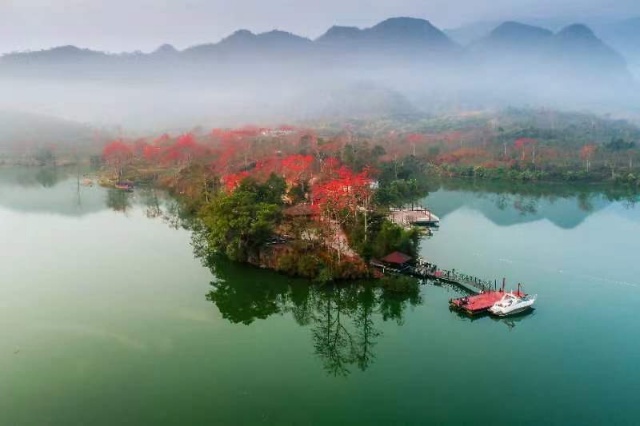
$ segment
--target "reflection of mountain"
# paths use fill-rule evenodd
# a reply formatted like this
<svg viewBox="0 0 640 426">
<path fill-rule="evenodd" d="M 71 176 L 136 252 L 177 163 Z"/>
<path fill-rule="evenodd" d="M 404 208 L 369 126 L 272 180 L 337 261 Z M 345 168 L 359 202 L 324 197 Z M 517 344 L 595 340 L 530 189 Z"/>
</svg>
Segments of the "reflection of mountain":
<svg viewBox="0 0 640 426">
<path fill-rule="evenodd" d="M 108 209 L 123 213 L 134 207 L 142 208 L 145 215 L 150 218 L 160 218 L 173 227 L 184 227 L 188 214 L 183 211 L 177 201 L 164 192 L 148 188 L 139 188 L 133 193 L 112 189 L 107 189 L 96 186 L 88 187 L 79 184 L 76 168 L 28 167 L 0 168 L 0 207 L 19 212 L 43 214 L 54 214 L 79 217 Z"/>
<path fill-rule="evenodd" d="M 16 168 L 6 169 L 0 168 L 0 206 L 11 210 L 29 213 L 38 213 L 57 214 L 67 216 L 81 216 L 106 209 L 104 191 L 99 188 L 90 188 L 78 186 L 76 178 L 70 176 L 70 172 L 64 169 L 42 168 Z"/>
<path fill-rule="evenodd" d="M 577 227 L 591 214 L 604 208 L 611 203 L 599 194 L 582 196 L 560 197 L 552 195 L 543 196 L 521 195 L 502 193 L 440 190 L 431 194 L 426 200 L 426 204 L 437 214 L 442 218 L 455 211 L 462 208 L 468 208 L 478 211 L 492 222 L 499 226 L 508 226 L 537 221 L 545 219 L 563 229 L 571 229 Z"/>
<path fill-rule="evenodd" d="M 401 323 L 406 306 L 420 304 L 420 294 L 394 295 L 368 285 L 354 286 L 318 287 L 303 281 L 292 281 L 277 274 L 217 259 L 211 259 L 205 262 L 212 270 L 217 278 L 206 298 L 216 305 L 223 317 L 233 323 L 250 324 L 254 321 L 276 315 L 291 314 L 292 319 L 301 326 L 310 328 L 315 351 L 328 374 L 346 376 L 354 366 L 363 371 L 367 369 L 375 358 L 373 350 L 382 333 L 377 327 L 380 321 L 394 320 Z"/>
</svg>

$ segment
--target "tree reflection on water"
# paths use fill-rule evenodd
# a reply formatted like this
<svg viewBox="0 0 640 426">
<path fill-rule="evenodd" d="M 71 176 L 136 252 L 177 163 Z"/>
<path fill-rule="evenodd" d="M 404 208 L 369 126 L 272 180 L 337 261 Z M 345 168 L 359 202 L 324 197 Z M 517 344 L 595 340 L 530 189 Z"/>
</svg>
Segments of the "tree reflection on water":
<svg viewBox="0 0 640 426">
<path fill-rule="evenodd" d="M 108 189 L 107 192 L 106 206 L 115 211 L 122 212 L 126 212 L 131 208 L 131 201 L 129 193 L 118 189 Z"/>
<path fill-rule="evenodd" d="M 262 320 L 274 315 L 289 315 L 299 325 L 310 329 L 315 354 L 321 359 L 325 371 L 332 376 L 348 376 L 354 368 L 365 371 L 375 360 L 374 348 L 382 333 L 377 325 L 382 321 L 396 321 L 399 325 L 403 323 L 403 314 L 407 307 L 421 304 L 419 292 L 408 294 L 394 294 L 367 282 L 346 285 L 318 286 L 302 280 L 288 279 L 277 274 L 215 258 L 205 262 L 216 275 L 216 280 L 211 283 L 212 288 L 205 298 L 215 304 L 224 318 L 231 322 L 248 325 L 257 320 Z"/>
</svg>

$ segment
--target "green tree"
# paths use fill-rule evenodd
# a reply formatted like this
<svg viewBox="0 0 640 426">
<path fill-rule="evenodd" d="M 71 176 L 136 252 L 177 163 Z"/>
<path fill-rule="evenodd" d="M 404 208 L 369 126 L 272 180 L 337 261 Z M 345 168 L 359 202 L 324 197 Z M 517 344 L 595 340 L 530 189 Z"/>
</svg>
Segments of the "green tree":
<svg viewBox="0 0 640 426">
<path fill-rule="evenodd" d="M 222 253 L 232 260 L 237 261 L 247 261 L 251 255 L 257 254 L 259 250 L 273 234 L 276 225 L 280 222 L 282 210 L 281 201 L 285 188 L 276 188 L 267 184 L 261 185 L 250 179 L 245 179 L 233 193 L 221 193 L 202 209 L 200 216 L 207 230 L 207 242 L 209 251 Z"/>
</svg>

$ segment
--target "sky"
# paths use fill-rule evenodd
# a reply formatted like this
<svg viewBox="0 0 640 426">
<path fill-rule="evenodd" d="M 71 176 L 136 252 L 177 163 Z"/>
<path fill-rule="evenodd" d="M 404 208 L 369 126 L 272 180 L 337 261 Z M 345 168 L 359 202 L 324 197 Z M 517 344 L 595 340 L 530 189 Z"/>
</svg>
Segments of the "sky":
<svg viewBox="0 0 640 426">
<path fill-rule="evenodd" d="M 392 16 L 409 16 L 427 19 L 440 28 L 452 28 L 475 21 L 490 21 L 525 18 L 575 17 L 576 21 L 584 20 L 588 17 L 618 18 L 640 16 L 640 0 L 306 0 L 25 0 L 0 0 L 0 53 L 25 50 L 37 50 L 54 46 L 73 44 L 82 47 L 113 52 L 141 50 L 149 51 L 164 43 L 169 43 L 179 48 L 210 42 L 215 42 L 242 27 L 258 33 L 278 28 L 311 38 L 317 37 L 333 25 L 344 25 L 366 27 Z"/>
</svg>

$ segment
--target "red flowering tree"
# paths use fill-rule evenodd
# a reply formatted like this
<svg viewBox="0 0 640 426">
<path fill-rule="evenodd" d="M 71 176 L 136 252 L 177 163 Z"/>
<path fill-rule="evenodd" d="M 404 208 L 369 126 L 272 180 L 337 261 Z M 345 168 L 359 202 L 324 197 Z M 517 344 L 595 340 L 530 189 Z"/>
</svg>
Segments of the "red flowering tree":
<svg viewBox="0 0 640 426">
<path fill-rule="evenodd" d="M 222 178 L 222 182 L 228 192 L 233 192 L 245 178 L 249 177 L 249 173 L 245 171 L 241 172 L 227 175 Z"/>
<path fill-rule="evenodd" d="M 131 147 L 120 140 L 116 140 L 107 144 L 103 150 L 103 157 L 107 165 L 113 168 L 114 174 L 119 181 L 122 178 L 125 167 L 129 165 L 133 157 L 133 151 Z"/>
<path fill-rule="evenodd" d="M 198 144 L 194 135 L 190 133 L 188 133 L 179 137 L 175 143 L 166 148 L 163 154 L 164 161 L 188 167 L 192 163 L 195 158 L 201 157 L 207 154 L 207 149 L 203 146 Z"/>
<path fill-rule="evenodd" d="M 357 174 L 343 166 L 337 172 L 337 177 L 314 185 L 312 201 L 314 208 L 336 225 L 334 234 L 341 232 L 341 226 L 352 216 L 357 223 L 359 213 L 364 217 L 365 240 L 368 232 L 369 220 L 369 213 L 373 195 L 372 182 L 369 169 Z M 340 249 L 337 253 L 340 257 Z"/>
<path fill-rule="evenodd" d="M 515 149 L 521 152 L 521 161 L 525 162 L 527 152 L 531 152 L 532 156 L 532 161 L 535 165 L 536 159 L 536 152 L 537 140 L 530 138 L 520 138 L 515 141 L 514 144 Z"/>
<path fill-rule="evenodd" d="M 580 156 L 583 161 L 585 161 L 586 169 L 587 172 L 589 172 L 591 164 L 591 161 L 598 147 L 594 144 L 588 144 L 584 146 L 583 146 L 580 151 Z"/>
<path fill-rule="evenodd" d="M 145 160 L 149 162 L 153 162 L 157 161 L 160 157 L 161 153 L 161 148 L 157 146 L 153 145 L 146 145 L 143 149 L 142 155 Z"/>
<path fill-rule="evenodd" d="M 407 137 L 407 143 L 408 141 L 411 146 L 412 150 L 412 155 L 416 157 L 416 145 L 418 145 L 422 144 L 426 141 L 426 137 L 424 135 L 420 134 L 409 134 Z"/>
<path fill-rule="evenodd" d="M 294 184 L 298 182 L 303 183 L 311 177 L 311 173 L 314 160 L 313 156 L 309 155 L 301 155 L 297 154 L 295 155 L 289 155 L 281 160 L 281 164 L 282 174 L 289 184 Z"/>
</svg>

